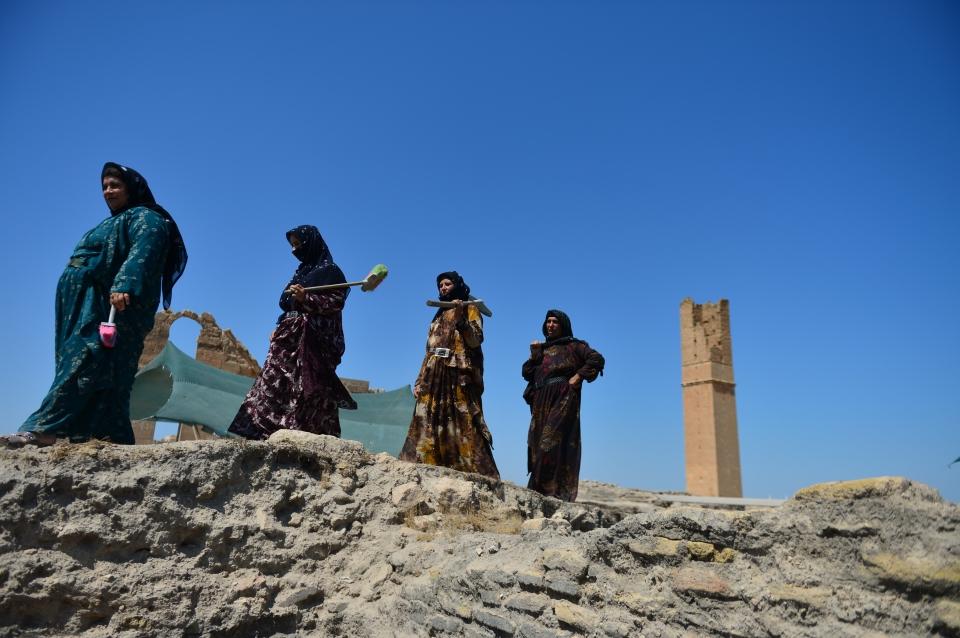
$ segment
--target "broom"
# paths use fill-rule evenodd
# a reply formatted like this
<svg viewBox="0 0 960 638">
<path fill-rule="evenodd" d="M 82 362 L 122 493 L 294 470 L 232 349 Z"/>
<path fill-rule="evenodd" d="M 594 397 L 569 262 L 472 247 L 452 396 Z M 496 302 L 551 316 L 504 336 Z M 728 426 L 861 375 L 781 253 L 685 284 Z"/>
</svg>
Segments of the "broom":
<svg viewBox="0 0 960 638">
<path fill-rule="evenodd" d="M 344 288 L 359 285 L 362 291 L 366 292 L 375 290 L 379 285 L 388 275 L 388 269 L 386 265 L 382 264 L 378 264 L 373 267 L 365 278 L 360 281 L 323 285 L 303 288 L 305 292 L 312 292 Z"/>
</svg>

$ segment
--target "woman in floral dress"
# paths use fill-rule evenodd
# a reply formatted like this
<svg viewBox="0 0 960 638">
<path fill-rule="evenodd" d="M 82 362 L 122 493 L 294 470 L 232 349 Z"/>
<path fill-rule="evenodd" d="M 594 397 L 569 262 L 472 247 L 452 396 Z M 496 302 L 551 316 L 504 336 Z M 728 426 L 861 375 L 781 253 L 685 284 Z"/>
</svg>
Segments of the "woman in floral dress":
<svg viewBox="0 0 960 638">
<path fill-rule="evenodd" d="M 429 327 L 425 355 L 414 388 L 416 403 L 408 434 L 400 454 L 401 460 L 449 467 L 460 471 L 477 473 L 499 479 L 499 473 L 492 454 L 492 437 L 483 417 L 481 396 L 483 391 L 482 317 L 476 305 L 462 303 L 469 299 L 470 288 L 456 271 L 438 274 L 437 283 L 440 300 L 454 302 L 456 307 L 439 309 Z"/>
</svg>

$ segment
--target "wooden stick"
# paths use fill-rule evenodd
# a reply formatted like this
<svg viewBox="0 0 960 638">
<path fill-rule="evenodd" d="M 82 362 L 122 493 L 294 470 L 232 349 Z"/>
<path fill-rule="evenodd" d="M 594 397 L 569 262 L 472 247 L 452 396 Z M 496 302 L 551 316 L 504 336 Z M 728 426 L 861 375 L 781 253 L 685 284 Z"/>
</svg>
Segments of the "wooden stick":
<svg viewBox="0 0 960 638">
<path fill-rule="evenodd" d="M 471 299 L 462 302 L 463 305 L 476 305 L 481 313 L 488 317 L 492 317 L 492 312 L 486 305 L 482 299 Z M 430 307 L 446 308 L 453 308 L 457 305 L 453 302 L 434 300 L 427 300 L 426 305 Z"/>
<path fill-rule="evenodd" d="M 337 289 L 366 284 L 366 280 L 361 280 L 363 281 L 350 282 L 317 286 L 303 288 L 305 292 L 311 292 Z"/>
<path fill-rule="evenodd" d="M 444 308 L 453 308 L 457 305 L 455 302 L 434 300 L 427 300 L 426 305 L 431 307 Z M 462 305 L 478 305 L 483 304 L 483 299 L 471 299 L 473 300 L 462 301 Z"/>
</svg>

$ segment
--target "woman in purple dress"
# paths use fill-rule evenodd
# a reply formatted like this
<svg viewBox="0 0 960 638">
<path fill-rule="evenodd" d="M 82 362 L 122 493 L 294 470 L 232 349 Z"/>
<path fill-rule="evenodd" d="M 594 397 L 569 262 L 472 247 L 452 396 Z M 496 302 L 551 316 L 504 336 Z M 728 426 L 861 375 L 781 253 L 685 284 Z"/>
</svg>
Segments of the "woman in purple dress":
<svg viewBox="0 0 960 638">
<path fill-rule="evenodd" d="M 547 312 L 542 328 L 546 342 L 534 341 L 531 345 L 531 355 L 522 368 L 523 378 L 529 382 L 523 396 L 530 406 L 532 416 L 528 438 L 528 455 L 529 489 L 567 501 L 575 501 L 577 496 L 581 453 L 580 414 L 581 387 L 584 380 L 591 382 L 603 373 L 604 358 L 584 341 L 574 338 L 569 317 L 561 311 L 552 309 Z"/>
<path fill-rule="evenodd" d="M 264 366 L 229 428 L 230 432 L 251 439 L 264 439 L 283 428 L 340 437 L 339 409 L 356 409 L 357 405 L 335 373 L 345 350 L 341 313 L 350 289 L 344 288 L 319 292 L 307 292 L 304 288 L 346 282 L 345 277 L 333 258 L 318 229 L 311 225 L 303 225 L 287 232 L 286 236 L 295 257 L 301 262 L 280 298 L 280 307 L 284 312 L 279 316 Z"/>
</svg>

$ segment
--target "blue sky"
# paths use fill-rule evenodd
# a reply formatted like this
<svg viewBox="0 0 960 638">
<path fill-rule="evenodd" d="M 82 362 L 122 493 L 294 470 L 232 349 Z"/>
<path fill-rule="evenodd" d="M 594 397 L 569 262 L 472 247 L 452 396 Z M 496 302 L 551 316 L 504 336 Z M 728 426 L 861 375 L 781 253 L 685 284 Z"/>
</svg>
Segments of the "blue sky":
<svg viewBox="0 0 960 638">
<path fill-rule="evenodd" d="M 814 482 L 898 474 L 931 484 L 952 500 L 960 500 L 960 436 L 960 299 L 960 10 L 953 2 L 719 2 L 125 3 L 12 1 L 0 6 L 0 201 L 9 241 L 0 256 L 5 401 L 0 411 L 11 431 L 39 404 L 53 376 L 53 290 L 75 241 L 108 213 L 99 191 L 99 169 L 107 159 L 134 166 L 147 177 L 158 199 L 179 220 L 191 261 L 174 294 L 174 308 L 211 312 L 263 361 L 280 290 L 295 265 L 283 238 L 288 227 L 317 224 L 347 276 L 361 277 L 378 261 L 391 266 L 390 278 L 375 293 L 351 295 L 345 317 L 348 350 L 339 372 L 390 389 L 412 382 L 421 360 L 436 272 L 457 268 L 496 314 L 486 325 L 486 413 L 503 477 L 523 483 L 528 417 L 519 370 L 547 307 L 566 309 L 577 334 L 607 356 L 606 376 L 584 390 L 582 477 L 656 490 L 684 489 L 678 310 L 681 299 L 730 299 L 745 494 L 782 497 Z M 188 352 L 198 330 L 179 323 L 173 339 Z"/>
</svg>

